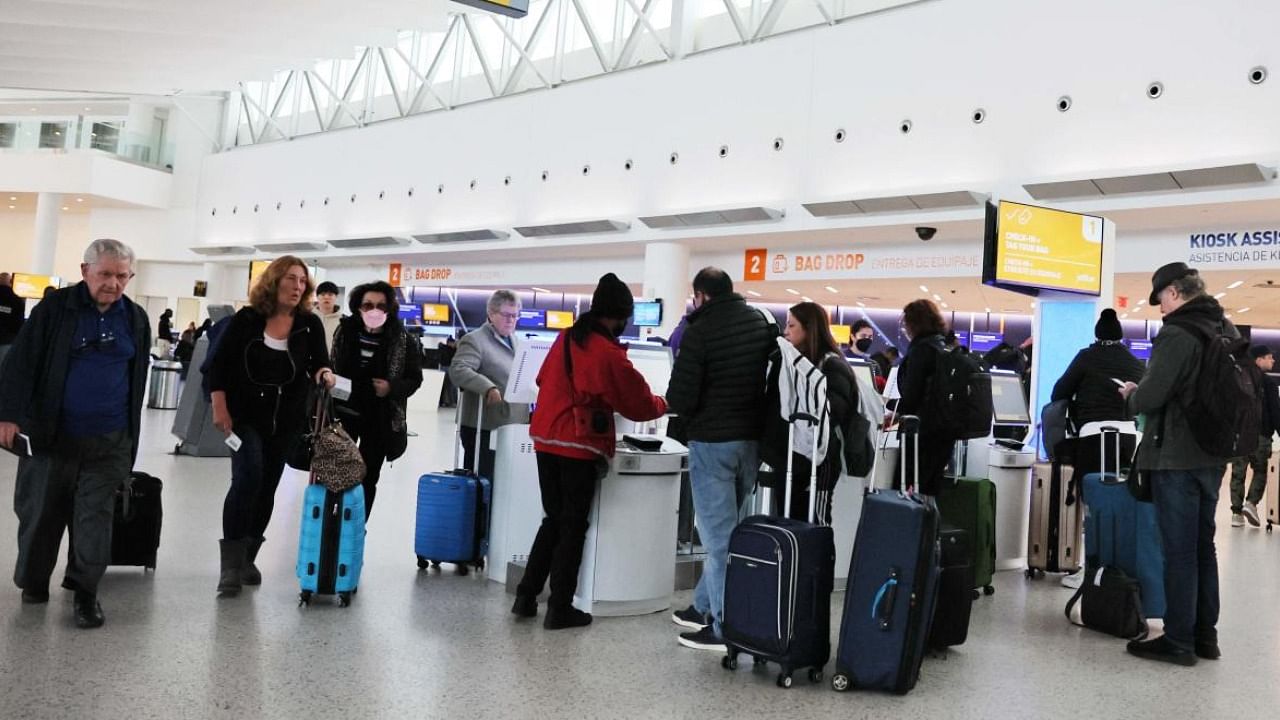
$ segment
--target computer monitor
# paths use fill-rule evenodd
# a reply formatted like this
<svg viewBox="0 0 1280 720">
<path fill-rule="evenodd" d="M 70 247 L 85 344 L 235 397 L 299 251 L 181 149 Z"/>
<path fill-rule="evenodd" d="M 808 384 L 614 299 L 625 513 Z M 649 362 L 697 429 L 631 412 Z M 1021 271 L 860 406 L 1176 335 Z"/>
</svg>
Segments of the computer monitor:
<svg viewBox="0 0 1280 720">
<path fill-rule="evenodd" d="M 629 360 L 645 379 L 652 393 L 659 395 L 665 395 L 667 391 L 673 366 L 673 358 L 670 348 L 661 345 L 649 343 L 632 343 L 628 345 L 627 354 Z"/>
<path fill-rule="evenodd" d="M 874 373 L 871 365 L 866 361 L 860 358 L 849 358 L 848 361 L 851 368 L 858 379 L 864 381 L 870 387 L 874 387 Z"/>
<path fill-rule="evenodd" d="M 640 301 L 634 303 L 632 321 L 636 327 L 657 327 L 661 325 L 662 315 L 662 302 L 660 299 L 652 301 Z"/>
<path fill-rule="evenodd" d="M 1016 374 L 998 371 L 992 371 L 992 400 L 995 424 L 1004 425 L 1029 425 L 1031 421 L 1026 398 L 1024 394 L 1020 377 Z"/>
</svg>

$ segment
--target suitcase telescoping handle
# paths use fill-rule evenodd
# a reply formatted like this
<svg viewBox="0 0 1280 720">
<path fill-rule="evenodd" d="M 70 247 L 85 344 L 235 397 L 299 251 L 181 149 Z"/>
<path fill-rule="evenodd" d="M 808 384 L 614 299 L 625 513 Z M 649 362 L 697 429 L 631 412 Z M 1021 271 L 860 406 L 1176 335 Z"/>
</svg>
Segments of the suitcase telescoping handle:
<svg viewBox="0 0 1280 720">
<path fill-rule="evenodd" d="M 1102 428 L 1099 434 L 1099 471 L 1102 484 L 1119 484 L 1124 481 L 1121 476 L 1121 462 L 1120 458 L 1121 446 L 1121 433 L 1118 428 L 1108 426 Z M 1116 468 L 1114 479 L 1108 481 L 1107 469 L 1107 441 L 1110 436 L 1114 441 Z"/>
<path fill-rule="evenodd" d="M 475 447 L 473 471 L 476 476 L 480 475 L 483 434 L 482 427 L 485 402 L 485 394 L 480 394 L 478 398 L 475 431 Z M 462 422 L 461 409 L 464 403 L 458 402 L 455 414 L 455 441 L 454 468 L 463 468 L 461 455 L 463 448 L 461 437 Z"/>
<path fill-rule="evenodd" d="M 918 416 L 908 415 L 902 417 L 899 424 L 899 454 L 900 486 L 903 492 L 913 492 L 918 488 L 919 480 L 919 436 L 920 420 Z M 909 486 L 906 480 L 906 445 L 910 442 L 913 460 L 912 464 L 913 480 Z"/>
<path fill-rule="evenodd" d="M 810 478 L 807 521 L 815 524 L 816 509 L 817 479 L 819 460 L 817 456 L 820 424 L 818 418 L 810 414 L 804 413 L 794 413 L 790 416 L 788 427 L 786 482 L 783 516 L 787 516 L 790 512 L 793 488 L 794 443 L 794 430 L 796 422 L 808 422 L 813 429 L 813 444 L 810 459 L 811 474 Z"/>
</svg>

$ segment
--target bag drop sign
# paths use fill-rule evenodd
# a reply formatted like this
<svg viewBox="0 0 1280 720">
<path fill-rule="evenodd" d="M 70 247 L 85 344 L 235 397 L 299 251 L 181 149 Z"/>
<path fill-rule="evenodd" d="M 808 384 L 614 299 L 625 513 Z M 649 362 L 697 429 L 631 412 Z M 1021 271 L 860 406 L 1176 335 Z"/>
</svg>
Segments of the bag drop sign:
<svg viewBox="0 0 1280 720">
<path fill-rule="evenodd" d="M 852 276 L 861 270 L 867 258 L 864 253 L 851 251 L 799 252 L 771 251 L 767 249 L 747 249 L 744 255 L 744 281 L 758 281 L 796 277 L 831 278 Z"/>
</svg>

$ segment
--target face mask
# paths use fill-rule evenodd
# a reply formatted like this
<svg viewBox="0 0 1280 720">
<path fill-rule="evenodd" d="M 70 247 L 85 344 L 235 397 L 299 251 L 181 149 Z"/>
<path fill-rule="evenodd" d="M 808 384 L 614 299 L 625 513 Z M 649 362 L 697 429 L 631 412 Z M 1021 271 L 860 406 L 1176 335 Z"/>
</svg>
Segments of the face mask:
<svg viewBox="0 0 1280 720">
<path fill-rule="evenodd" d="M 361 311 L 361 315 L 365 326 L 370 329 L 377 329 L 383 326 L 386 322 L 387 316 L 386 311 L 376 310 Z"/>
<path fill-rule="evenodd" d="M 868 352 L 872 348 L 873 340 L 870 338 L 860 338 L 856 340 L 855 346 L 858 351 L 864 353 Z"/>
</svg>

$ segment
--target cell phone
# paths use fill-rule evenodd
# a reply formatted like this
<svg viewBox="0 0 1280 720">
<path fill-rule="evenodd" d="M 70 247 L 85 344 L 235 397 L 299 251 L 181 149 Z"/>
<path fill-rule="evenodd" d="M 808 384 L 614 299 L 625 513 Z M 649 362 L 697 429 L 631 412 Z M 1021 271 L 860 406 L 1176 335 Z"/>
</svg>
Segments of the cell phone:
<svg viewBox="0 0 1280 720">
<path fill-rule="evenodd" d="M 1120 387 L 1124 387 L 1127 383 L 1123 381 L 1116 378 L 1112 378 L 1110 379 Z"/>
<path fill-rule="evenodd" d="M 238 451 L 242 444 L 241 440 L 234 432 L 229 434 L 228 434 L 224 441 L 225 444 L 234 452 Z"/>
</svg>

